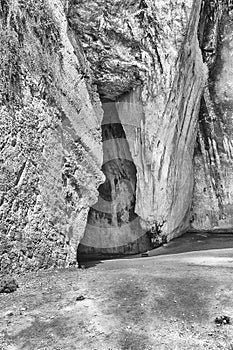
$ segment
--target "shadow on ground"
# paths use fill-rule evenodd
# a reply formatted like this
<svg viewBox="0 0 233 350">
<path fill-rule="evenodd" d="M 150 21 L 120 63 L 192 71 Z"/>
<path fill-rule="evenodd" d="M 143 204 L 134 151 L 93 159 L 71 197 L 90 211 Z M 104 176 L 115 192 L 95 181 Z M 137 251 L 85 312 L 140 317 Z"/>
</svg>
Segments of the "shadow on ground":
<svg viewBox="0 0 233 350">
<path fill-rule="evenodd" d="M 200 234 L 189 233 L 151 252 L 147 259 L 138 255 L 136 259 L 128 258 L 103 261 L 84 262 L 87 270 L 74 267 L 66 270 L 48 271 L 41 271 L 18 276 L 19 289 L 13 294 L 0 294 L 0 350 L 7 350 L 184 350 L 233 350 L 233 292 L 232 288 L 233 256 L 233 235 L 204 233 Z M 215 318 L 225 314 L 232 320 L 229 325 L 216 326 Z"/>
<path fill-rule="evenodd" d="M 206 250 L 210 250 L 223 249 L 233 248 L 233 233 L 221 233 L 205 232 L 201 233 L 191 232 L 187 232 L 182 236 L 174 239 L 168 243 L 164 245 L 147 252 L 148 257 L 155 256 L 177 254 Z M 99 257 L 99 259 L 90 258 L 90 261 L 88 256 L 82 256 L 81 259 L 82 265 L 86 268 L 91 268 L 96 266 L 105 260 L 120 259 L 133 259 L 138 258 L 142 256 L 141 254 L 134 254 L 136 255 L 123 256 L 115 257 L 105 256 Z"/>
<path fill-rule="evenodd" d="M 149 256 L 176 254 L 205 250 L 226 249 L 233 248 L 233 233 L 219 233 L 205 232 L 201 233 L 187 232 L 181 237 L 176 238 L 165 245 L 153 250 L 149 252 Z"/>
</svg>

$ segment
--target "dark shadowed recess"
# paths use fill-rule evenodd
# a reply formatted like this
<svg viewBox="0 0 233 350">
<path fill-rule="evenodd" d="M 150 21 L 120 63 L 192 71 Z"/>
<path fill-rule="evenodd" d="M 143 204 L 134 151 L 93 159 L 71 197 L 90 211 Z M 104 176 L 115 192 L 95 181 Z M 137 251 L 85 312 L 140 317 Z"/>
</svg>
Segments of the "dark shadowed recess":
<svg viewBox="0 0 233 350">
<path fill-rule="evenodd" d="M 124 128 L 120 121 L 116 107 L 114 102 L 110 101 L 103 102 L 104 116 L 102 123 L 103 161 L 102 170 L 106 178 L 104 183 L 99 186 L 99 202 L 89 210 L 87 225 L 85 235 L 85 240 L 81 241 L 79 248 L 79 253 L 81 260 L 85 259 L 89 260 L 104 257 L 113 257 L 139 253 L 147 250 L 151 248 L 150 240 L 147 234 L 143 233 L 138 217 L 135 211 L 136 195 L 137 171 L 131 155 Z M 125 235 L 129 236 L 129 241 L 125 244 L 120 244 L 120 240 L 115 236 L 123 234 L 125 230 Z M 96 234 L 96 245 L 81 244 L 87 241 L 89 236 L 92 243 L 93 241 L 92 237 Z M 105 236 L 108 237 L 110 235 L 109 244 L 106 243 Z M 101 240 L 108 245 L 106 246 L 101 247 Z M 116 232 L 111 234 L 111 228 Z M 106 207 L 103 208 L 102 202 Z"/>
</svg>

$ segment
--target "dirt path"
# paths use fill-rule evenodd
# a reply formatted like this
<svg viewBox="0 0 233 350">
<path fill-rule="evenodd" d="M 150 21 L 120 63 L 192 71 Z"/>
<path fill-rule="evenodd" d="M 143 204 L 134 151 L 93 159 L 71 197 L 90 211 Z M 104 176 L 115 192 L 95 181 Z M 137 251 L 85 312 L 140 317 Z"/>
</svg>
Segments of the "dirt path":
<svg viewBox="0 0 233 350">
<path fill-rule="evenodd" d="M 1 308 L 0 316 L 0 349 L 5 350 L 143 350 L 161 350 L 216 349 L 233 350 L 233 325 L 226 325 L 217 327 L 214 322 L 215 317 L 224 314 L 230 316 L 233 323 L 233 248 L 229 249 L 209 250 L 143 258 L 106 261 L 81 271 L 75 268 L 56 272 L 53 271 L 22 276 L 19 281 L 20 287 L 17 292 L 10 295 L 0 295 Z M 75 301 L 80 294 L 86 298 L 81 301 Z"/>
</svg>

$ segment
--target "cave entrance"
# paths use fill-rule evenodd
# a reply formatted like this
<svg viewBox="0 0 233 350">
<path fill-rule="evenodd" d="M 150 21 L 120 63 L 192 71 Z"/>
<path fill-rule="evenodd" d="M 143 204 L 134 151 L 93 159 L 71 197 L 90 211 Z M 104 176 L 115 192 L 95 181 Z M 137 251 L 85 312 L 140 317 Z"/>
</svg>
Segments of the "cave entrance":
<svg viewBox="0 0 233 350">
<path fill-rule="evenodd" d="M 151 243 L 149 238 L 145 231 L 141 227 L 139 218 L 135 212 L 137 175 L 137 171 L 131 155 L 129 146 L 123 126 L 120 121 L 115 102 L 109 101 L 105 101 L 103 104 L 104 115 L 102 123 L 103 163 L 102 170 L 106 178 L 104 183 L 100 185 L 98 202 L 90 208 L 85 233 L 83 238 L 79 246 L 79 256 L 88 259 L 107 256 L 106 257 L 136 254 L 151 249 Z"/>
</svg>

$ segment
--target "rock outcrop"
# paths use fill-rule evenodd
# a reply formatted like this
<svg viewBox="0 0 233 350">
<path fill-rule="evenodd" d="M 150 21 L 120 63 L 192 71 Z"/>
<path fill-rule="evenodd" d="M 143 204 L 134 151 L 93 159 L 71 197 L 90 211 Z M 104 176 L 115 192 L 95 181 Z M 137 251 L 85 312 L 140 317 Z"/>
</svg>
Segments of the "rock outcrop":
<svg viewBox="0 0 233 350">
<path fill-rule="evenodd" d="M 51 266 L 64 266 L 76 261 L 76 249 L 85 229 L 89 207 L 96 202 L 98 194 L 96 189 L 105 178 L 100 170 L 102 162 L 101 129 L 102 110 L 98 96 L 83 77 L 84 68 L 88 71 L 81 48 L 68 28 L 63 3 L 55 0 L 43 1 L 2 1 L 0 8 L 0 41 L 0 97 L 1 121 L 0 125 L 1 145 L 0 216 L 1 220 L 0 237 L 0 261 L 1 271 L 19 271 L 26 269 L 45 268 Z"/>
<path fill-rule="evenodd" d="M 200 21 L 202 1 L 155 1 L 129 1 L 124 4 L 120 1 L 89 1 L 79 0 L 71 8 L 69 18 L 72 28 L 79 36 L 90 66 L 102 100 L 109 99 L 115 102 L 119 117 L 125 132 L 132 158 L 136 166 L 137 174 L 136 203 L 135 212 L 140 218 L 142 228 L 170 239 L 184 231 L 189 225 L 189 214 L 192 201 L 193 179 L 192 167 L 193 153 L 196 136 L 200 99 L 207 76 L 207 67 L 203 62 L 198 40 L 198 26 Z"/>
<path fill-rule="evenodd" d="M 75 262 L 77 247 L 81 240 L 83 253 L 133 253 L 145 250 L 181 234 L 190 228 L 190 218 L 194 230 L 211 229 L 228 229 L 232 227 L 232 125 L 231 57 L 232 51 L 232 1 L 174 0 L 127 0 L 69 0 L 0 0 L 0 90 L 1 128 L 0 231 L 0 263 L 2 272 L 70 265 Z"/>
<path fill-rule="evenodd" d="M 232 136 L 233 126 L 232 120 L 233 102 L 233 62 L 232 58 L 233 52 L 233 4 L 229 1 L 212 2 L 206 3 L 205 10 L 206 15 L 203 19 L 200 41 L 203 54 L 203 58 L 208 65 L 209 71 L 209 76 L 202 99 L 199 121 L 200 125 L 195 155 L 195 182 L 192 212 L 192 226 L 194 230 L 232 230 L 233 224 L 233 140 Z"/>
</svg>

